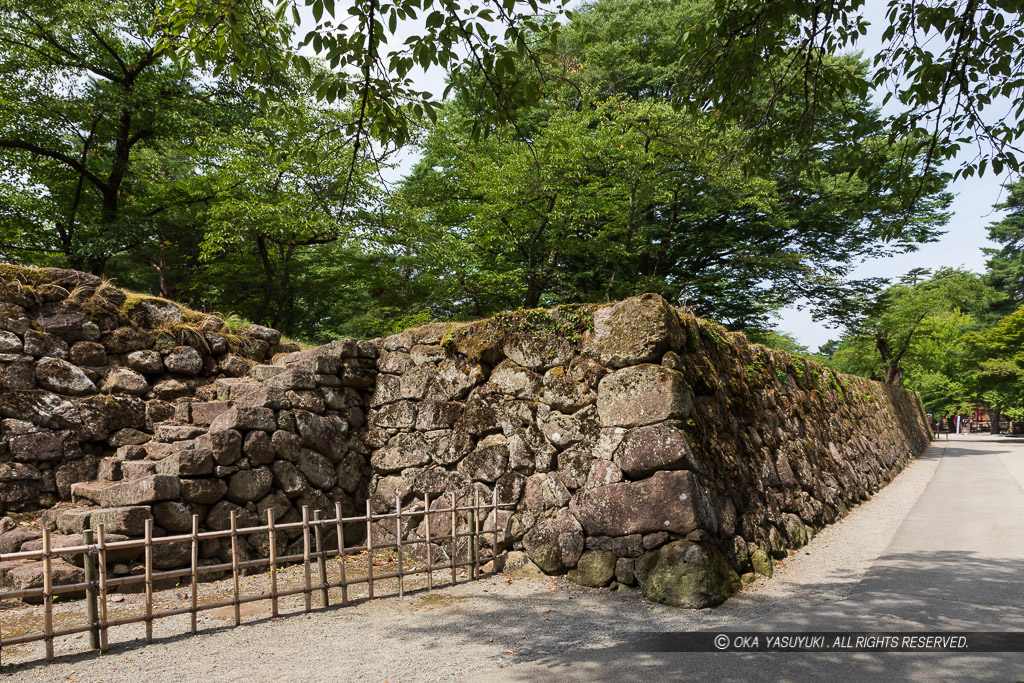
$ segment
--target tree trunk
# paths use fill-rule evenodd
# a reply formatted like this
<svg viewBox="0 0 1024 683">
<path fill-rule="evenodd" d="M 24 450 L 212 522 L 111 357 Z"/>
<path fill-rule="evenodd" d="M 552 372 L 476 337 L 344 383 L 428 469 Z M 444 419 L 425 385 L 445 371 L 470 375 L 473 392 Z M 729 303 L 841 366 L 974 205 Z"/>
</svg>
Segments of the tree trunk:
<svg viewBox="0 0 1024 683">
<path fill-rule="evenodd" d="M 990 433 L 997 436 L 1000 432 L 1000 426 L 1001 414 L 999 410 L 995 409 L 990 409 Z"/>
</svg>

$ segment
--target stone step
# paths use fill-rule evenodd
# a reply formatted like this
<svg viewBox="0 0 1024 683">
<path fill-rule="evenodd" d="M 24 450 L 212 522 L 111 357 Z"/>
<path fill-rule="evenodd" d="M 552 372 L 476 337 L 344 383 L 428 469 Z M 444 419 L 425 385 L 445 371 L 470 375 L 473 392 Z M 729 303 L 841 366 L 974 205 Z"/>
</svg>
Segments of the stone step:
<svg viewBox="0 0 1024 683">
<path fill-rule="evenodd" d="M 179 498 L 181 491 L 181 481 L 175 476 L 158 474 L 136 480 L 119 483 L 103 487 L 96 496 L 96 501 L 101 507 L 110 508 L 141 505 Z"/>
<path fill-rule="evenodd" d="M 145 521 L 153 516 L 149 506 L 127 506 L 115 508 L 99 508 L 95 507 L 69 508 L 58 513 L 56 521 L 57 529 L 64 534 L 80 534 L 86 529 L 97 529 L 101 523 L 106 533 L 137 537 L 143 536 Z"/>
<path fill-rule="evenodd" d="M 98 505 L 100 500 L 101 493 L 106 489 L 116 485 L 116 482 L 106 481 L 91 481 L 72 484 L 71 489 L 73 503 L 90 502 Z"/>
</svg>

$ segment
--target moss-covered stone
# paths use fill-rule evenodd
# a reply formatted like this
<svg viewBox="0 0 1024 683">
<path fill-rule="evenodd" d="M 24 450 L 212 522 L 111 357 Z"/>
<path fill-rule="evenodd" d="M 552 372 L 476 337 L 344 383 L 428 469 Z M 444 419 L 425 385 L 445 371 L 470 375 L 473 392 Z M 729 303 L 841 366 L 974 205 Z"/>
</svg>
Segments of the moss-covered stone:
<svg viewBox="0 0 1024 683">
<path fill-rule="evenodd" d="M 597 588 L 607 586 L 614 577 L 617 558 L 612 552 L 604 550 L 586 550 L 581 556 L 575 569 L 566 574 L 568 579 L 580 585 Z"/>
<path fill-rule="evenodd" d="M 680 540 L 668 544 L 641 557 L 636 563 L 635 572 L 644 596 L 652 601 L 679 607 L 699 608 L 715 606 L 722 603 L 739 589 L 739 578 L 729 567 L 724 557 L 713 546 Z"/>
<path fill-rule="evenodd" d="M 751 565 L 756 573 L 769 577 L 773 577 L 773 562 L 767 553 L 763 549 L 759 548 L 753 551 L 750 555 Z"/>
</svg>

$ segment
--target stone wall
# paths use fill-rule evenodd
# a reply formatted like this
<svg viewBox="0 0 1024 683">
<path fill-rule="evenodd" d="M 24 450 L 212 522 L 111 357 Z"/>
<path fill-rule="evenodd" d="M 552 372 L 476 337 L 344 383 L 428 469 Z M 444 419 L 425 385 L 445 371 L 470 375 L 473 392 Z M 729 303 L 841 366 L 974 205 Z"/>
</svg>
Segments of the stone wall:
<svg viewBox="0 0 1024 683">
<path fill-rule="evenodd" d="M 740 576 L 772 572 L 772 558 L 780 558 L 890 480 L 913 457 L 926 449 L 930 436 L 918 401 L 908 392 L 860 378 L 839 375 L 815 363 L 748 343 L 744 336 L 675 310 L 659 297 L 650 294 L 611 305 L 513 313 L 469 325 L 431 325 L 384 339 L 378 361 L 379 375 L 369 414 L 367 441 L 373 448 L 371 499 L 382 510 L 399 494 L 411 506 L 425 494 L 478 491 L 489 501 L 492 491 L 516 509 L 498 517 L 504 547 L 523 552 L 542 570 L 592 586 L 638 583 L 650 599 L 692 607 L 718 604 L 737 589 Z"/>
<path fill-rule="evenodd" d="M 102 521 L 112 534 L 139 535 L 145 519 L 153 519 L 158 534 L 187 532 L 196 513 L 204 529 L 223 529 L 235 511 L 242 525 L 261 524 L 270 508 L 278 521 L 294 521 L 302 507 L 357 514 L 368 501 L 378 513 L 393 509 L 397 497 L 411 514 L 401 532 L 406 538 L 423 537 L 425 494 L 447 509 L 441 495 L 496 497 L 510 508 L 484 520 L 484 529 L 499 530 L 498 561 L 527 562 L 588 586 L 639 585 L 649 598 L 671 604 L 698 606 L 720 603 L 752 572 L 771 573 L 772 563 L 885 483 L 929 442 L 924 417 L 913 395 L 868 380 L 838 375 L 814 363 L 748 343 L 744 337 L 678 311 L 653 294 L 605 306 L 567 306 L 549 311 L 521 311 L 470 324 L 434 324 L 375 341 L 340 340 L 309 351 L 281 343 L 279 333 L 256 325 L 231 335 L 220 318 L 198 314 L 162 300 L 129 295 L 90 276 L 70 271 L 0 270 L 0 375 L 0 505 L 6 513 L 52 508 L 31 524 L 0 535 L 0 554 L 33 542 L 40 525 L 59 531 L 72 544 L 81 530 Z M 163 546 L 159 569 L 187 562 L 187 549 Z M 225 549 L 213 543 L 202 549 L 203 562 L 224 561 Z M 266 555 L 266 539 L 256 535 L 243 551 Z M 447 534 L 448 515 L 431 517 L 432 533 Z M 280 553 L 300 541 L 282 533 Z"/>
<path fill-rule="evenodd" d="M 176 399 L 214 396 L 213 382 L 219 378 L 241 376 L 276 353 L 299 350 L 295 344 L 281 344 L 279 332 L 254 325 L 232 334 L 221 319 L 192 311 L 161 299 L 131 295 L 89 274 L 57 269 L 31 269 L 0 265 L 0 418 L 0 511 L 24 511 L 48 507 L 69 497 L 71 484 L 96 478 L 100 458 L 119 447 L 140 445 L 151 437 L 159 423 L 174 419 Z"/>
</svg>

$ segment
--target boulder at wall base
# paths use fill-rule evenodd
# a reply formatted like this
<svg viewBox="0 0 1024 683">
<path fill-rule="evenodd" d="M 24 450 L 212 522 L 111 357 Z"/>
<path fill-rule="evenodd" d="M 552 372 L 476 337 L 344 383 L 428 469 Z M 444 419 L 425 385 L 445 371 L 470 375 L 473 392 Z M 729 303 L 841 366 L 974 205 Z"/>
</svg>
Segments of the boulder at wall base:
<svg viewBox="0 0 1024 683">
<path fill-rule="evenodd" d="M 566 508 L 562 508 L 554 517 L 541 520 L 524 536 L 523 543 L 529 558 L 547 574 L 561 574 L 576 565 L 584 549 L 584 537 L 583 530 L 579 523 Z"/>
<path fill-rule="evenodd" d="M 616 563 L 618 559 L 614 553 L 604 550 L 586 550 L 581 556 L 575 569 L 568 571 L 567 578 L 571 581 L 580 585 L 597 588 L 607 586 L 615 576 Z"/>
<path fill-rule="evenodd" d="M 739 589 L 739 578 L 729 567 L 724 557 L 712 546 L 700 544 L 685 540 L 680 540 L 668 544 L 648 553 L 635 562 L 635 574 L 644 595 L 648 600 L 677 607 L 700 608 L 718 606 Z"/>
</svg>

